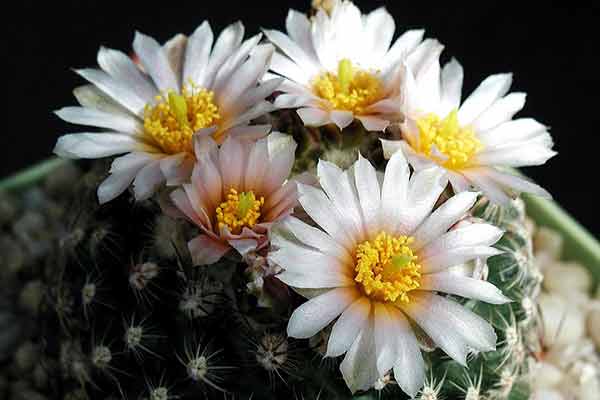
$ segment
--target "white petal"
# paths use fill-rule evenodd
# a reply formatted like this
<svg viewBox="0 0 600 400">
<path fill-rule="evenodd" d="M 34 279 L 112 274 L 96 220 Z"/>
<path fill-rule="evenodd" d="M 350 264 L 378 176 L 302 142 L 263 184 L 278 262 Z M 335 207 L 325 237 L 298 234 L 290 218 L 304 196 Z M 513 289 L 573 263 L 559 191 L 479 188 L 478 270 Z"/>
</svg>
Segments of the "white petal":
<svg viewBox="0 0 600 400">
<path fill-rule="evenodd" d="M 102 132 L 104 133 L 80 133 L 63 135 L 58 139 L 54 149 L 54 153 L 61 157 L 70 158 L 100 158 L 133 151 L 152 151 L 153 148 L 140 142 L 135 138 L 129 135 L 116 133 Z"/>
<path fill-rule="evenodd" d="M 368 160 L 364 158 L 359 153 L 359 159 L 354 163 L 355 183 L 366 228 L 368 233 L 372 235 L 377 234 L 381 226 L 380 216 L 381 198 L 380 188 L 375 169 Z"/>
<path fill-rule="evenodd" d="M 196 83 L 201 82 L 203 75 L 207 68 L 211 49 L 213 43 L 214 37 L 212 30 L 208 21 L 204 21 L 194 32 L 188 39 L 185 56 L 185 60 L 183 70 L 183 85 L 187 84 L 191 80 Z"/>
<path fill-rule="evenodd" d="M 366 130 L 375 132 L 384 131 L 390 125 L 390 121 L 385 119 L 373 116 L 357 116 L 356 119 L 360 120 Z"/>
<path fill-rule="evenodd" d="M 442 168 L 432 167 L 414 173 L 409 182 L 409 187 L 407 207 L 401 211 L 400 219 L 400 223 L 397 229 L 398 232 L 411 235 L 414 231 L 431 212 L 440 195 L 447 185 L 447 176 L 445 172 Z"/>
<path fill-rule="evenodd" d="M 227 136 L 222 134 L 222 132 L 225 132 L 230 129 L 239 125 L 245 125 L 249 124 L 252 120 L 268 113 L 275 110 L 273 104 L 267 101 L 261 101 L 241 114 L 235 115 L 233 119 L 229 119 L 223 122 L 221 128 L 221 135 L 218 139 L 219 143 L 223 141 L 221 140 Z"/>
<path fill-rule="evenodd" d="M 170 64 L 165 51 L 156 40 L 139 32 L 136 32 L 133 44 L 133 48 L 145 70 L 152 78 L 158 89 L 162 92 L 166 92 L 170 90 L 179 91 L 180 86 L 176 76 Z"/>
<path fill-rule="evenodd" d="M 143 100 L 147 102 L 152 102 L 155 96 L 158 92 L 156 88 L 146 76 L 142 73 L 138 67 L 129 56 L 120 51 L 101 47 L 97 57 L 99 66 L 113 78 L 118 81 L 125 83 Z"/>
<path fill-rule="evenodd" d="M 390 68 L 395 68 L 401 59 L 406 57 L 409 53 L 413 51 L 422 40 L 425 31 L 421 29 L 416 30 L 409 30 L 402 34 L 394 43 L 385 56 L 382 64 L 384 65 L 386 70 Z"/>
<path fill-rule="evenodd" d="M 321 273 L 314 273 L 309 275 L 302 273 L 298 273 L 290 271 L 284 271 L 276 276 L 278 279 L 287 285 L 294 288 L 318 289 L 329 288 L 335 288 L 354 287 L 355 283 L 353 279 L 341 274 L 333 274 L 325 272 Z"/>
<path fill-rule="evenodd" d="M 265 36 L 294 62 L 299 65 L 311 75 L 316 75 L 320 72 L 319 67 L 314 58 L 310 56 L 300 47 L 286 35 L 276 30 L 263 30 Z"/>
<path fill-rule="evenodd" d="M 167 186 L 176 186 L 188 181 L 189 181 L 194 165 L 193 157 L 189 157 L 187 153 L 179 153 L 166 157 L 161 160 L 160 166 L 162 173 L 166 180 Z"/>
<path fill-rule="evenodd" d="M 503 253 L 502 251 L 488 246 L 468 246 L 464 247 L 456 247 L 436 254 L 427 258 L 420 259 L 419 262 L 421 264 L 423 273 L 430 273 L 437 272 L 450 267 L 478 258 L 488 258 Z"/>
<path fill-rule="evenodd" d="M 136 176 L 133 183 L 133 187 L 136 200 L 140 201 L 147 199 L 153 195 L 161 184 L 165 181 L 165 179 L 160 168 L 160 160 L 156 160 L 148 164 L 141 169 Z"/>
<path fill-rule="evenodd" d="M 388 229 L 392 229 L 396 227 L 398 222 L 400 209 L 406 204 L 408 193 L 408 185 L 410 173 L 409 167 L 402 151 L 396 151 L 390 158 L 386 167 L 381 196 L 382 200 L 382 223 Z"/>
<path fill-rule="evenodd" d="M 413 51 L 410 54 L 407 58 L 406 62 L 410 70 L 414 75 L 417 78 L 422 71 L 427 71 L 433 63 L 439 63 L 439 57 L 444 47 L 440 42 L 434 39 L 426 39 Z"/>
<path fill-rule="evenodd" d="M 146 105 L 146 101 L 133 91 L 126 83 L 116 80 L 104 72 L 96 69 L 82 69 L 74 71 L 85 79 L 92 83 L 118 103 L 137 116 L 142 115 L 144 108 Z"/>
<path fill-rule="evenodd" d="M 217 72 L 230 55 L 240 46 L 244 36 L 244 25 L 239 21 L 230 25 L 221 32 L 214 46 L 206 69 L 197 83 L 201 87 L 212 88 L 213 83 Z"/>
<path fill-rule="evenodd" d="M 286 30 L 291 39 L 312 59 L 316 61 L 316 54 L 312 44 L 311 27 L 311 23 L 305 14 L 292 9 L 290 9 L 286 19 Z"/>
<path fill-rule="evenodd" d="M 184 58 L 187 45 L 187 36 L 183 35 L 182 33 L 178 33 L 171 37 L 168 41 L 164 43 L 163 48 L 168 60 L 172 70 L 174 72 L 177 79 L 179 83 L 183 82 L 182 78 L 183 70 Z"/>
<path fill-rule="evenodd" d="M 376 363 L 379 376 L 383 376 L 392 368 L 398 357 L 397 334 L 392 316 L 388 313 L 387 306 L 383 303 L 376 302 L 374 305 L 374 335 L 377 363 Z"/>
<path fill-rule="evenodd" d="M 415 242 L 413 246 L 413 250 L 418 250 L 438 237 L 446 231 L 466 214 L 474 204 L 479 194 L 475 192 L 462 192 L 450 198 L 434 211 L 419 227 L 414 234 Z"/>
<path fill-rule="evenodd" d="M 502 294 L 502 291 L 492 284 L 486 281 L 458 275 L 452 272 L 438 272 L 440 273 L 427 274 L 422 277 L 420 290 L 438 291 L 463 297 L 482 301 L 493 304 L 503 304 L 512 301 Z"/>
<path fill-rule="evenodd" d="M 341 355 L 347 351 L 355 341 L 359 334 L 366 326 L 368 322 L 371 308 L 371 302 L 367 297 L 361 296 L 344 311 L 332 327 L 327 347 L 326 357 L 336 357 Z"/>
<path fill-rule="evenodd" d="M 464 73 L 461 64 L 454 58 L 444 66 L 441 73 L 441 103 L 439 111 L 440 115 L 446 115 L 454 109 L 458 110 L 460 106 L 461 95 L 462 91 L 463 77 Z"/>
<path fill-rule="evenodd" d="M 247 62 L 250 54 L 254 55 L 257 50 L 260 51 L 265 48 L 270 47 L 265 45 L 257 46 L 263 34 L 258 34 L 243 42 L 239 47 L 225 62 L 218 70 L 213 85 L 213 91 L 216 93 L 222 92 L 224 86 L 230 83 L 234 73 L 241 67 L 243 63 Z M 267 65 L 265 65 L 261 74 L 261 78 L 267 68 Z"/>
<path fill-rule="evenodd" d="M 524 107 L 526 97 L 526 93 L 511 93 L 506 96 L 498 100 L 494 103 L 475 120 L 472 124 L 473 129 L 477 132 L 485 131 L 493 128 L 507 121 L 511 120 L 514 115 Z"/>
<path fill-rule="evenodd" d="M 394 377 L 401 389 L 410 396 L 414 397 L 418 391 L 423 385 L 425 378 L 425 365 L 417 339 L 413 332 L 411 327 L 403 313 L 395 307 L 391 306 L 387 306 L 391 319 L 395 325 L 394 334 L 396 337 L 397 351 L 397 358 L 394 365 Z"/>
<path fill-rule="evenodd" d="M 323 110 L 316 108 L 301 108 L 296 111 L 297 113 L 302 120 L 305 125 L 318 127 L 332 122 L 330 118 L 329 113 Z"/>
<path fill-rule="evenodd" d="M 308 85 L 311 78 L 310 74 L 285 56 L 278 53 L 274 53 L 271 60 L 270 69 L 277 74 L 287 78 L 292 81 L 304 85 Z"/>
<path fill-rule="evenodd" d="M 258 86 L 249 88 L 231 105 L 227 112 L 233 114 L 238 114 L 243 112 L 261 102 L 274 93 L 278 89 L 284 78 L 277 78 L 275 79 L 265 80 Z"/>
<path fill-rule="evenodd" d="M 343 377 L 352 394 L 359 390 L 369 390 L 379 377 L 376 365 L 376 353 L 373 330 L 373 317 L 371 316 L 367 324 L 356 339 L 346 354 L 343 361 L 340 366 Z"/>
<path fill-rule="evenodd" d="M 344 219 L 340 222 L 351 235 L 357 241 L 364 239 L 365 232 L 361 209 L 353 178 L 350 171 L 343 171 L 334 164 L 320 159 L 317 166 L 317 172 L 321 186 L 331 201 L 333 205 Z"/>
<path fill-rule="evenodd" d="M 286 270 L 293 273 L 310 275 L 311 274 L 330 274 L 334 275 L 339 274 L 352 278 L 352 267 L 344 263 L 339 259 L 312 249 L 298 245 L 275 233 L 272 238 L 272 245 L 279 249 L 274 251 L 269 254 L 269 260 Z"/>
<path fill-rule="evenodd" d="M 476 156 L 476 162 L 481 165 L 518 167 L 542 165 L 548 160 L 558 154 L 545 145 L 529 144 L 525 143 L 517 144 L 513 146 L 509 147 L 493 149 L 481 153 Z"/>
<path fill-rule="evenodd" d="M 384 7 L 380 7 L 367 15 L 364 19 L 364 28 L 363 35 L 370 40 L 371 51 L 371 56 L 374 60 L 378 60 L 382 59 L 389 49 L 395 30 L 395 24 L 394 20 Z"/>
<path fill-rule="evenodd" d="M 490 246 L 496 243 L 502 236 L 504 232 L 493 225 L 485 223 L 476 223 L 463 226 L 461 226 L 452 230 L 433 240 L 419 251 L 419 256 L 425 259 L 427 259 L 444 252 L 450 251 L 455 248 L 470 246 Z"/>
<path fill-rule="evenodd" d="M 124 156 L 116 158 L 112 163 L 110 171 L 110 176 L 105 179 L 99 186 L 97 192 L 100 204 L 103 204 L 115 198 L 123 192 L 130 185 L 140 169 L 149 163 L 157 159 L 156 155 L 145 153 L 130 153 Z"/>
<path fill-rule="evenodd" d="M 503 123 L 495 128 L 488 131 L 483 132 L 478 135 L 480 140 L 484 143 L 486 150 L 495 147 L 513 146 L 513 143 L 524 142 L 535 139 L 539 136 L 548 136 L 546 139 L 551 146 L 552 141 L 547 131 L 547 127 L 533 119 L 529 118 L 523 118 Z"/>
<path fill-rule="evenodd" d="M 503 187 L 493 180 L 487 175 L 487 171 L 491 168 L 473 168 L 461 171 L 463 175 L 467 179 L 478 189 L 482 191 L 485 196 L 491 201 L 497 204 L 504 205 L 508 205 L 511 201 L 511 197 L 505 192 Z"/>
<path fill-rule="evenodd" d="M 331 121 L 337 125 L 341 129 L 345 128 L 353 122 L 354 118 L 352 112 L 348 111 L 334 110 L 330 112 L 330 117 Z"/>
<path fill-rule="evenodd" d="M 55 114 L 65 121 L 76 124 L 99 127 L 125 133 L 136 134 L 143 132 L 143 127 L 140 121 L 132 115 L 114 114 L 96 109 L 81 107 L 65 107 L 56 111 Z"/>
<path fill-rule="evenodd" d="M 381 144 L 382 142 L 382 147 L 385 159 L 390 159 L 395 152 L 403 150 L 402 149 L 402 141 L 400 140 L 392 140 L 380 139 Z"/>
<path fill-rule="evenodd" d="M 355 288 L 338 288 L 327 292 L 308 301 L 303 304 L 296 309 L 291 316 L 287 328 L 287 334 L 292 337 L 297 338 L 308 338 L 313 336 L 324 328 L 344 311 L 359 295 Z"/>
<path fill-rule="evenodd" d="M 512 74 L 508 73 L 492 75 L 485 79 L 465 101 L 460 108 L 458 114 L 458 119 L 463 126 L 471 123 L 497 100 L 507 93 L 512 82 Z"/>
<path fill-rule="evenodd" d="M 92 84 L 87 84 L 78 87 L 73 90 L 73 93 L 80 105 L 86 108 L 90 108 L 116 115 L 125 116 L 131 116 L 131 112 L 127 109 L 118 103 L 108 95 Z"/>
<path fill-rule="evenodd" d="M 526 178 L 498 171 L 492 168 L 485 169 L 487 176 L 499 185 L 504 187 L 509 190 L 520 193 L 531 193 L 548 199 L 552 198 L 551 194 L 543 188 L 536 184 L 526 179 Z"/>
</svg>

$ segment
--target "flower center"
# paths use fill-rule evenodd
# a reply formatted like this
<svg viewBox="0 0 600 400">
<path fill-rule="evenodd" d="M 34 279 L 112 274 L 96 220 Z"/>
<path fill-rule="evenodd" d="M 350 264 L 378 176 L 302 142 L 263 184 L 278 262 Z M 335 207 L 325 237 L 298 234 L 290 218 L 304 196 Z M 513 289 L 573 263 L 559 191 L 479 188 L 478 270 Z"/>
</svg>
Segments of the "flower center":
<svg viewBox="0 0 600 400">
<path fill-rule="evenodd" d="M 156 96 L 157 104 L 153 106 L 147 105 L 144 111 L 144 133 L 167 154 L 174 154 L 182 152 L 192 152 L 192 138 L 194 133 L 203 128 L 209 127 L 218 122 L 221 117 L 218 108 L 213 99 L 215 93 L 191 84 L 190 88 L 184 87 L 181 94 L 171 91 L 167 94 Z"/>
<path fill-rule="evenodd" d="M 313 83 L 313 91 L 319 97 L 330 102 L 334 109 L 351 111 L 355 114 L 359 115 L 364 113 L 366 108 L 379 100 L 383 98 L 383 89 L 380 80 L 375 74 L 355 68 L 350 60 L 344 59 L 338 62 L 338 70 L 337 75 L 330 72 L 326 72 L 318 76 Z"/>
<path fill-rule="evenodd" d="M 251 228 L 258 222 L 261 215 L 261 208 L 264 203 L 264 196 L 257 199 L 253 191 L 238 193 L 235 189 L 231 188 L 227 196 L 227 200 L 221 203 L 216 209 L 216 215 L 219 228 L 227 227 L 231 233 L 239 234 L 245 226 Z"/>
<path fill-rule="evenodd" d="M 443 120 L 434 114 L 430 114 L 422 118 L 417 121 L 417 126 L 419 130 L 419 138 L 418 143 L 411 143 L 412 147 L 429 158 L 449 169 L 460 169 L 468 166 L 472 160 L 473 156 L 483 148 L 482 144 L 477 138 L 472 128 L 468 127 L 460 127 L 456 110 L 452 110 Z"/>
<path fill-rule="evenodd" d="M 356 250 L 355 281 L 361 284 L 363 292 L 371 298 L 379 301 L 390 302 L 400 301 L 405 303 L 409 302 L 408 292 L 420 287 L 421 265 L 417 263 L 417 257 L 408 245 L 415 239 L 403 235 L 394 237 L 382 231 L 374 240 L 368 240 L 358 245 Z"/>
</svg>

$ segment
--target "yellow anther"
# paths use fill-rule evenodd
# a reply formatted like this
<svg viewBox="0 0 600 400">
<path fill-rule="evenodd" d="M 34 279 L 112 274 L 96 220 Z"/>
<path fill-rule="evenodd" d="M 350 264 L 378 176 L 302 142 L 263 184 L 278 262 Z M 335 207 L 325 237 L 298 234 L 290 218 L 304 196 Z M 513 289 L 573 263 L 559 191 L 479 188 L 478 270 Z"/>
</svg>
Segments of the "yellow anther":
<svg viewBox="0 0 600 400">
<path fill-rule="evenodd" d="M 239 193 L 232 187 L 227 196 L 227 200 L 221 203 L 216 209 L 216 216 L 219 228 L 227 227 L 231 233 L 239 234 L 245 226 L 251 228 L 259 221 L 261 214 L 261 208 L 264 203 L 264 196 L 257 199 L 253 191 Z"/>
<path fill-rule="evenodd" d="M 218 108 L 213 99 L 214 92 L 191 85 L 183 89 L 181 94 L 174 92 L 157 96 L 155 105 L 147 105 L 144 111 L 144 131 L 149 140 L 156 144 L 167 154 L 174 154 L 182 152 L 192 152 L 192 138 L 194 133 L 200 129 L 215 125 L 221 118 Z"/>
<path fill-rule="evenodd" d="M 417 256 L 413 254 L 410 245 L 413 241 L 413 237 L 403 236 L 394 237 L 382 231 L 375 239 L 366 241 L 358 245 L 355 254 L 356 261 L 355 270 L 355 281 L 359 283 L 363 292 L 372 299 L 384 302 L 409 302 L 408 292 L 420 288 L 421 265 L 417 263 Z"/>
<path fill-rule="evenodd" d="M 330 72 L 326 72 L 318 76 L 313 82 L 313 90 L 316 95 L 329 103 L 334 109 L 351 111 L 357 115 L 363 114 L 367 107 L 382 99 L 384 95 L 382 85 L 377 74 L 355 68 L 350 60 L 344 59 L 339 61 L 337 75 Z"/>
<path fill-rule="evenodd" d="M 417 126 L 419 130 L 419 136 L 417 144 L 411 142 L 411 146 L 424 155 L 449 169 L 458 170 L 469 166 L 475 154 L 479 152 L 483 147 L 482 143 L 477 138 L 472 128 L 468 127 L 461 127 L 458 120 L 457 110 L 453 110 L 443 120 L 434 114 L 430 114 L 422 118 L 417 121 Z"/>
</svg>

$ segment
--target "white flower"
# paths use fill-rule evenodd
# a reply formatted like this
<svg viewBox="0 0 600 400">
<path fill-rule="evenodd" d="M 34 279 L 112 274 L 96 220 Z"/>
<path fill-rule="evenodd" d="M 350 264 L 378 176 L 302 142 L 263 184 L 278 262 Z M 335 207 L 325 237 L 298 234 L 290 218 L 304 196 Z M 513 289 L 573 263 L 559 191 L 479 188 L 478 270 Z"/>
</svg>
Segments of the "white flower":
<svg viewBox="0 0 600 400">
<path fill-rule="evenodd" d="M 478 194 L 470 192 L 459 193 L 431 212 L 447 183 L 443 169 L 435 167 L 418 171 L 409 179 L 409 167 L 401 151 L 390 158 L 381 183 L 373 166 L 362 157 L 346 172 L 330 163 L 321 160 L 318 165 L 318 174 L 322 190 L 298 183 L 299 203 L 321 230 L 291 216 L 272 228 L 272 245 L 278 249 L 269 254 L 270 261 L 285 269 L 277 278 L 310 299 L 294 311 L 288 323 L 288 335 L 298 338 L 310 338 L 334 321 L 327 347 L 327 356 L 336 357 L 346 353 L 340 369 L 351 392 L 367 389 L 393 368 L 396 381 L 405 392 L 414 397 L 424 382 L 424 362 L 409 319 L 419 325 L 439 347 L 464 366 L 469 351 L 488 351 L 495 348 L 496 334 L 489 323 L 454 301 L 434 292 L 441 292 L 498 304 L 509 301 L 500 291 L 490 283 L 447 271 L 449 267 L 478 258 L 485 258 L 501 253 L 491 246 L 503 235 L 501 230 L 489 224 L 475 223 L 447 232 L 474 204 Z"/>
<path fill-rule="evenodd" d="M 311 22 L 305 14 L 290 9 L 286 22 L 287 35 L 275 30 L 265 30 L 265 36 L 283 52 L 275 53 L 270 68 L 274 73 L 287 78 L 279 89 L 285 93 L 278 96 L 275 103 L 279 108 L 298 108 L 297 112 L 306 125 L 317 126 L 334 123 L 341 129 L 349 125 L 355 118 L 361 121 L 366 130 L 383 131 L 391 121 L 399 120 L 400 84 L 402 62 L 411 54 L 407 62 L 417 69 L 437 54 L 440 44 L 433 40 L 427 40 L 420 45 L 424 30 L 411 30 L 402 35 L 391 45 L 395 29 L 394 19 L 383 7 L 363 16 L 359 10 L 351 1 L 333 1 L 331 15 L 321 8 Z"/>
<path fill-rule="evenodd" d="M 265 100 L 282 80 L 270 80 L 257 87 L 257 82 L 262 79 L 274 50 L 271 45 L 257 45 L 262 35 L 257 35 L 243 42 L 244 28 L 240 22 L 231 25 L 222 32 L 213 45 L 213 31 L 205 20 L 191 36 L 177 35 L 163 46 L 151 37 L 136 32 L 133 47 L 139 64 L 118 50 L 101 48 L 98 54 L 98 63 L 101 69 L 81 69 L 76 72 L 92 84 L 75 89 L 75 94 L 82 107 L 66 107 L 56 112 L 59 117 L 68 122 L 106 129 L 100 133 L 84 133 L 68 134 L 60 137 L 53 152 L 60 156 L 70 158 L 98 158 L 128 153 L 115 159 L 110 170 L 111 175 L 98 187 L 98 196 L 101 203 L 107 202 L 120 194 L 133 182 L 135 197 L 139 200 L 148 198 L 165 181 L 172 186 L 188 180 L 195 160 L 192 142 L 192 135 L 211 135 L 219 143 L 228 135 L 241 135 L 260 136 L 268 133 L 269 126 L 247 126 L 249 121 L 273 109 L 273 105 Z"/>
<path fill-rule="evenodd" d="M 401 110 L 405 118 L 401 126 L 404 142 L 384 141 L 384 150 L 388 155 L 399 147 L 403 148 L 411 165 L 417 170 L 436 164 L 446 169 L 455 192 L 461 192 L 473 186 L 482 191 L 488 198 L 497 203 L 506 204 L 514 193 L 527 192 L 550 197 L 545 190 L 529 181 L 498 168 L 540 165 L 556 154 L 552 149 L 553 142 L 545 126 L 530 118 L 511 119 L 525 104 L 525 93 L 508 93 L 512 80 L 512 74 L 498 74 L 490 76 L 461 104 L 463 68 L 456 60 L 452 60 L 440 71 L 439 58 L 417 72 L 407 64 L 402 85 L 403 101 Z"/>
</svg>

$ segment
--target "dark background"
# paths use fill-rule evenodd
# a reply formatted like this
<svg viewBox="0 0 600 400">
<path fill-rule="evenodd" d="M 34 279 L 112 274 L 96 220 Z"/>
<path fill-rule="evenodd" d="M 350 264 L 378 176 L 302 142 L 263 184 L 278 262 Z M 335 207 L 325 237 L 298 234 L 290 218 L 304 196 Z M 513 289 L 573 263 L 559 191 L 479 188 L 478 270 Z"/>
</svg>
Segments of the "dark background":
<svg viewBox="0 0 600 400">
<path fill-rule="evenodd" d="M 445 57 L 456 56 L 465 68 L 465 94 L 469 93 L 487 74 L 514 71 L 513 90 L 528 92 L 527 106 L 519 115 L 533 117 L 550 126 L 559 155 L 541 167 L 526 169 L 528 174 L 551 192 L 557 200 L 596 235 L 600 234 L 600 221 L 596 198 L 599 170 L 600 88 L 598 47 L 600 10 L 598 5 L 559 7 L 543 1 L 544 7 L 523 7 L 529 2 L 523 2 L 517 7 L 504 2 L 410 2 L 390 0 L 386 1 L 355 1 L 364 12 L 384 4 L 395 17 L 398 31 L 419 27 L 426 28 L 428 37 L 436 37 L 446 45 Z M 288 6 L 305 11 L 311 1 L 211 1 L 129 2 L 86 1 L 40 2 L 18 1 L 10 3 L 17 7 L 16 12 L 3 13 L 2 62 L 8 69 L 3 78 L 5 105 L 2 109 L 2 127 L 0 176 L 5 176 L 50 155 L 56 138 L 62 133 L 77 132 L 78 128 L 62 122 L 50 111 L 76 103 L 70 91 L 82 81 L 69 69 L 96 65 L 96 52 L 101 44 L 129 52 L 135 29 L 165 41 L 177 32 L 190 33 L 205 19 L 209 19 L 214 30 L 219 31 L 229 23 L 243 18 L 247 34 L 253 34 L 261 27 L 283 29 Z"/>
</svg>

